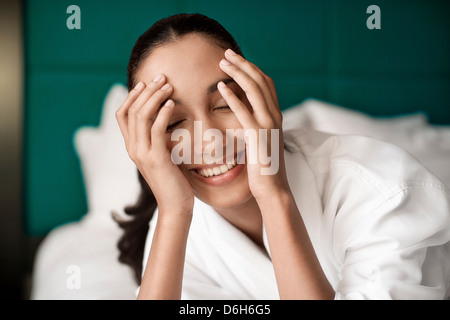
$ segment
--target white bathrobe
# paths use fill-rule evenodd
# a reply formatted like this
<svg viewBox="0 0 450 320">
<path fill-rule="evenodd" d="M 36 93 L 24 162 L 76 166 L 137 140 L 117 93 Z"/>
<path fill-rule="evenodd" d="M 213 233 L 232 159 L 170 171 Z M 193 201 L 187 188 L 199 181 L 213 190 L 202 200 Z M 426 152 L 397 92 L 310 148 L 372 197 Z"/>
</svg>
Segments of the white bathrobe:
<svg viewBox="0 0 450 320">
<path fill-rule="evenodd" d="M 336 136 L 318 132 L 295 129 L 284 132 L 286 168 L 291 189 L 322 267 L 335 292 L 335 299 L 441 299 L 449 297 L 450 267 L 450 198 L 448 188 L 410 155 L 399 147 L 367 137 L 352 135 Z M 279 299 L 273 267 L 269 256 L 239 230 L 229 223 L 207 204 L 195 199 L 194 212 L 187 245 L 182 295 L 183 299 Z M 157 212 L 150 223 L 143 263 L 145 268 L 157 219 Z M 264 230 L 265 249 L 269 251 L 267 238 Z"/>
</svg>

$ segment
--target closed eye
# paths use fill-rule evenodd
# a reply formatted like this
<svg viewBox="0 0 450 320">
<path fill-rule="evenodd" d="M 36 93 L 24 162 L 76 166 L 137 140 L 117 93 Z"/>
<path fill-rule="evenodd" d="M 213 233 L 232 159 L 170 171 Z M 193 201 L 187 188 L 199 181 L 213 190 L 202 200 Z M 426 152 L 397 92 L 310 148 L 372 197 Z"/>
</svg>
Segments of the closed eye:
<svg viewBox="0 0 450 320">
<path fill-rule="evenodd" d="M 166 131 L 166 132 L 170 132 L 172 131 L 184 121 L 185 120 L 182 120 L 178 121 L 174 123 L 167 126 Z"/>
<path fill-rule="evenodd" d="M 218 107 L 214 108 L 215 112 L 217 110 L 221 111 L 222 110 L 230 110 L 230 107 L 228 106 L 220 106 L 222 107 Z"/>
</svg>

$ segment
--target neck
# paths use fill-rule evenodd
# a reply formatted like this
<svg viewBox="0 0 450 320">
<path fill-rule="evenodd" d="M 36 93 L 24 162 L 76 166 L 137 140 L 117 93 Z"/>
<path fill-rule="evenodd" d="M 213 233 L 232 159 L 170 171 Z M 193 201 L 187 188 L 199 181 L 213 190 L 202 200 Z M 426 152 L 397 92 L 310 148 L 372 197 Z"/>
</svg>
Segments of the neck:
<svg viewBox="0 0 450 320">
<path fill-rule="evenodd" d="M 262 218 L 260 210 L 258 205 L 253 195 L 249 200 L 242 204 L 238 206 L 231 208 L 221 209 L 215 208 L 216 211 L 229 222 L 245 234 L 261 248 L 265 250 L 263 241 L 262 222 Z"/>
</svg>

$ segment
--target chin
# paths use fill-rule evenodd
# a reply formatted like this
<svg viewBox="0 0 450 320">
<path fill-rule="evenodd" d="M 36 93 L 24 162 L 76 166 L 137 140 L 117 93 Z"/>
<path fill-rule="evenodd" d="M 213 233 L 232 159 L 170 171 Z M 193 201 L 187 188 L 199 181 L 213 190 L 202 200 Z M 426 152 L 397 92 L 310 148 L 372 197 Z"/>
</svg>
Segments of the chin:
<svg viewBox="0 0 450 320">
<path fill-rule="evenodd" d="M 216 185 L 209 183 L 202 177 L 195 176 L 195 172 L 191 173 L 190 182 L 196 197 L 205 203 L 216 209 L 230 209 L 244 205 L 253 197 L 249 188 L 246 168 L 246 164 L 241 164 L 242 168 L 235 168 L 237 169 L 241 169 L 238 175 L 230 182 L 224 185 Z"/>
<path fill-rule="evenodd" d="M 233 192 L 221 192 L 217 194 L 213 192 L 198 194 L 195 196 L 205 203 L 209 205 L 215 209 L 222 210 L 237 208 L 244 205 L 253 198 L 253 197 L 250 191 L 247 186 L 246 190 L 236 190 Z"/>
</svg>

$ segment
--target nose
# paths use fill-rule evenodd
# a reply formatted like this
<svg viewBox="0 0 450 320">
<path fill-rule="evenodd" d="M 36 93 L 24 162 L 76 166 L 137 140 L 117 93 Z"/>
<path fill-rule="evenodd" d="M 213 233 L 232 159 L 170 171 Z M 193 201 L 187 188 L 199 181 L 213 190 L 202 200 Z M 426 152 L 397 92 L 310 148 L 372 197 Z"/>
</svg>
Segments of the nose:
<svg viewBox="0 0 450 320">
<path fill-rule="evenodd" d="M 194 163 L 199 164 L 224 163 L 224 156 L 227 142 L 226 135 L 226 128 L 224 128 L 222 123 L 216 119 L 212 119 L 208 117 L 204 117 L 194 122 L 194 139 L 192 139 L 192 145 L 191 149 L 193 152 Z"/>
</svg>

